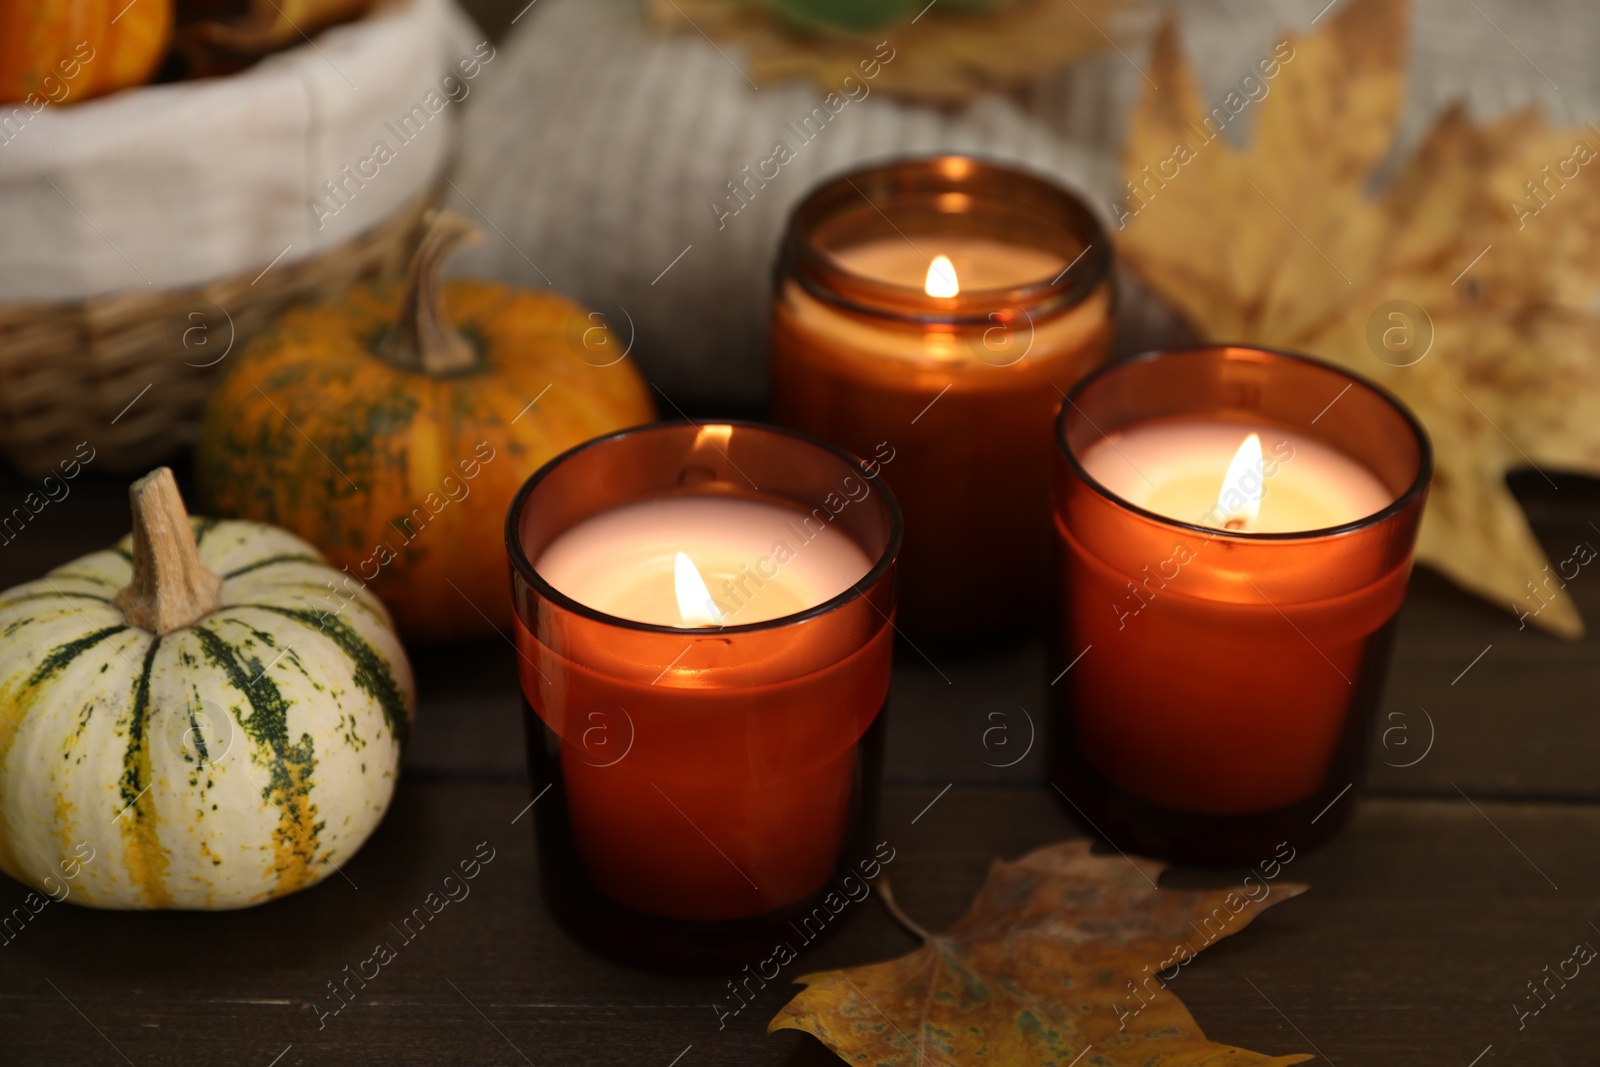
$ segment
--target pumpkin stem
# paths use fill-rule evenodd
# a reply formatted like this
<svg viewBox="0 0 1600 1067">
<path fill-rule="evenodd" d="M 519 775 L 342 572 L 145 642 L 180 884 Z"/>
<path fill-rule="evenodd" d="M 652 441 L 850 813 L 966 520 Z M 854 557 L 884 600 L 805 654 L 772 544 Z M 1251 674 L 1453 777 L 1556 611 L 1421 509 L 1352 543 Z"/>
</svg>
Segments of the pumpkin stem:
<svg viewBox="0 0 1600 1067">
<path fill-rule="evenodd" d="M 395 322 L 378 346 L 380 355 L 394 365 L 432 375 L 447 375 L 473 369 L 481 360 L 476 348 L 447 320 L 439 303 L 439 273 L 444 262 L 462 243 L 478 241 L 482 234 L 460 215 L 446 210 L 428 213 L 427 228 L 408 269 L 403 295 Z"/>
<path fill-rule="evenodd" d="M 192 528 L 171 469 L 163 466 L 131 484 L 129 494 L 133 517 L 132 581 L 115 595 L 112 602 L 122 611 L 131 625 L 161 635 L 186 627 L 217 608 L 223 579 L 201 564 Z"/>
</svg>

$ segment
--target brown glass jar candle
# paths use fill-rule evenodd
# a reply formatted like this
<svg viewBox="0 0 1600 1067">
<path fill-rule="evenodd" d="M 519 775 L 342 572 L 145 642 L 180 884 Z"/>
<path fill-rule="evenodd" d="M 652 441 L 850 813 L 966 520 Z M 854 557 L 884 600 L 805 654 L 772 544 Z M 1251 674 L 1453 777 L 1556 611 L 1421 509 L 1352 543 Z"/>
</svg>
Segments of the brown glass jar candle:
<svg viewBox="0 0 1600 1067">
<path fill-rule="evenodd" d="M 733 972 L 762 962 L 781 942 L 796 949 L 836 927 L 830 920 L 879 857 L 873 838 L 893 645 L 894 565 L 903 527 L 894 500 L 871 471 L 843 451 L 787 430 L 736 422 L 716 424 L 658 423 L 597 438 L 556 458 L 529 479 L 510 507 L 507 538 L 543 890 L 553 914 L 584 941 L 616 957 L 668 970 Z M 836 493 L 850 503 L 830 513 L 823 501 Z"/>
<path fill-rule="evenodd" d="M 892 162 L 847 174 L 816 189 L 792 213 L 776 270 L 771 359 L 775 419 L 878 461 L 905 514 L 906 536 L 900 567 L 901 626 L 920 636 L 958 638 L 1025 626 L 1039 614 L 1047 586 L 1052 424 L 1066 391 L 1110 354 L 1115 300 L 1110 242 L 1083 201 L 1048 179 L 961 155 Z"/>
<path fill-rule="evenodd" d="M 1432 465 L 1429 439 L 1413 415 L 1386 391 L 1339 368 L 1290 353 L 1236 346 L 1151 353 L 1107 367 L 1079 384 L 1060 416 L 1054 522 L 1060 574 L 1051 670 L 1051 781 L 1089 826 L 1125 850 L 1192 863 L 1247 864 L 1267 860 L 1284 841 L 1295 850 L 1313 847 L 1339 831 L 1353 810 L 1393 635 L 1393 621 L 1404 599 Z"/>
</svg>

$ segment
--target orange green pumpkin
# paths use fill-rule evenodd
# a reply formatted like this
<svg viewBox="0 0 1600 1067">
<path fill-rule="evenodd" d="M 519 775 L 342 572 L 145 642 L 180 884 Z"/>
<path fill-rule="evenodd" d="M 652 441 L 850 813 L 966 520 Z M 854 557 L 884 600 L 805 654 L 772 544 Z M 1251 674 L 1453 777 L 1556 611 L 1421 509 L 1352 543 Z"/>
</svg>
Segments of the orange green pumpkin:
<svg viewBox="0 0 1600 1067">
<path fill-rule="evenodd" d="M 209 399 L 196 454 L 197 478 L 213 512 L 282 526 L 316 545 L 347 577 L 326 593 L 333 607 L 364 585 L 383 598 L 408 639 L 436 641 L 474 636 L 511 623 L 503 524 L 510 500 L 526 477 L 553 456 L 590 438 L 654 418 L 647 386 L 630 361 L 594 359 L 594 348 L 617 343 L 581 307 L 561 297 L 475 280 L 438 281 L 439 268 L 454 246 L 477 233 L 457 215 L 434 215 L 405 280 L 358 287 L 334 302 L 289 311 L 235 360 Z"/>
<path fill-rule="evenodd" d="M 22 0 L 0 0 L 0 103 L 25 103 L 30 107 L 71 103 L 147 82 L 154 75 L 169 45 L 174 20 L 174 0 Z"/>
</svg>

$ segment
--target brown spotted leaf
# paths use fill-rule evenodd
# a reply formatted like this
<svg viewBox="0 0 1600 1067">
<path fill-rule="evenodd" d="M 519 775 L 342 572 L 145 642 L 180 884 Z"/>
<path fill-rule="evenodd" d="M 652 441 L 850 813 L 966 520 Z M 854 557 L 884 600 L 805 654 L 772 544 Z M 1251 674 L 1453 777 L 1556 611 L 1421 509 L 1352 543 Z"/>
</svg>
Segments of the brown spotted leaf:
<svg viewBox="0 0 1600 1067">
<path fill-rule="evenodd" d="M 1584 626 L 1564 586 L 1594 554 L 1600 535 L 1549 564 L 1503 478 L 1514 467 L 1600 474 L 1600 229 L 1600 128 L 1553 129 L 1532 111 L 1480 125 L 1448 110 L 1392 183 L 1374 194 L 1374 175 L 1392 149 L 1402 105 L 1410 16 L 1406 0 L 1350 0 L 1311 33 L 1284 38 L 1251 72 L 1250 91 L 1206 101 L 1169 21 L 1158 37 L 1148 72 L 1152 83 L 1129 122 L 1119 248 L 1128 263 L 1205 338 L 1307 351 L 1379 382 L 1404 398 L 1427 427 L 1435 447 L 1436 474 L 1420 536 L 1417 557 L 1464 587 L 1561 636 L 1577 637 Z M 1252 129 L 1247 149 L 1229 143 L 1246 124 Z"/>
<path fill-rule="evenodd" d="M 1075 840 L 1044 847 L 1013 862 L 996 861 L 968 914 L 943 934 L 927 937 L 923 948 L 893 961 L 802 976 L 805 987 L 769 1024 L 769 1031 L 792 1027 L 812 1034 L 848 1063 L 879 1067 L 935 1067 L 1026 1064 L 1036 1067 L 1273 1067 L 1303 1062 L 1309 1055 L 1270 1056 L 1208 1041 L 1183 1004 L 1156 974 L 1173 979 L 1199 950 L 1246 927 L 1260 910 L 1307 887 L 1256 878 L 1236 890 L 1160 889 L 1154 885 L 1164 866 L 1149 859 L 1092 855 L 1087 841 Z"/>
</svg>

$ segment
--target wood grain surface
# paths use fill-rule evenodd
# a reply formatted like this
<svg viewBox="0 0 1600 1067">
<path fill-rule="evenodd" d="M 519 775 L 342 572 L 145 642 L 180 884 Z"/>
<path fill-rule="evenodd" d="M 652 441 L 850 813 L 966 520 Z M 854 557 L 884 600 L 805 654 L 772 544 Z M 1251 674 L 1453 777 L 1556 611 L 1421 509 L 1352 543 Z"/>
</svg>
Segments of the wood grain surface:
<svg viewBox="0 0 1600 1067">
<path fill-rule="evenodd" d="M 915 947 L 871 896 L 848 914 L 837 936 L 807 951 L 723 1028 L 715 1006 L 729 1006 L 723 979 L 657 975 L 609 962 L 568 939 L 537 902 L 530 820 L 512 821 L 528 799 L 518 785 L 406 782 L 384 827 L 342 873 L 301 895 L 252 911 L 216 914 L 120 914 L 49 905 L 0 954 L 0 1038 L 7 1063 L 246 1065 L 293 1064 L 668 1064 L 687 1048 L 680 1065 L 836 1062 L 809 1036 L 763 1031 L 790 991 L 785 980 L 814 969 L 874 961 Z M 1311 883 L 1312 891 L 1269 911 L 1251 929 L 1208 950 L 1173 983 L 1211 1038 L 1266 1052 L 1311 1052 L 1334 1064 L 1466 1064 L 1491 1045 L 1492 1063 L 1590 1063 L 1600 1016 L 1600 977 L 1583 971 L 1519 1032 L 1513 1002 L 1528 1001 L 1525 984 L 1570 955 L 1575 942 L 1598 943 L 1595 850 L 1600 814 L 1592 805 L 1377 800 L 1366 803 L 1346 835 L 1319 853 L 1295 857 L 1283 876 Z M 894 788 L 887 794 L 882 834 L 897 850 L 888 870 L 904 907 L 926 925 L 941 927 L 962 913 L 990 861 L 1079 832 L 1041 789 L 958 786 L 912 825 L 938 789 Z M 484 841 L 494 851 L 465 896 L 404 944 L 392 928 Z M 340 981 L 383 940 L 400 946 L 397 956 L 339 1010 L 327 983 Z M 21 893 L 12 885 L 0 898 L 8 906 Z"/>
<path fill-rule="evenodd" d="M 245 1064 L 653 1064 L 657 1066 L 837 1063 L 808 1035 L 763 1032 L 800 972 L 887 958 L 915 946 L 872 897 L 853 909 L 833 939 L 817 943 L 722 1028 L 714 1005 L 728 1006 L 723 980 L 656 975 L 602 959 L 564 935 L 538 900 L 526 779 L 513 650 L 497 641 L 418 652 L 419 718 L 396 803 L 375 837 L 336 877 L 284 901 L 237 913 L 107 913 L 51 903 L 0 945 L 0 1064 Z M 1427 708 L 1373 751 L 1372 784 L 1351 829 L 1324 850 L 1295 858 L 1288 875 L 1313 887 L 1184 969 L 1180 994 L 1213 1039 L 1273 1053 L 1308 1052 L 1332 1064 L 1443 1065 L 1592 1062 L 1600 1037 L 1600 976 L 1583 971 L 1533 1016 L 1527 982 L 1539 982 L 1583 941 L 1600 947 L 1600 732 L 1592 710 L 1600 669 L 1592 639 L 1568 644 L 1529 630 L 1424 572 L 1414 578 L 1377 734 L 1403 722 L 1386 716 Z M 1007 768 L 1017 750 L 985 749 L 976 725 L 993 708 L 1011 709 L 1017 745 L 1045 702 L 1042 641 L 968 652 L 897 650 L 882 834 L 897 851 L 888 871 L 907 910 L 933 928 L 961 914 L 991 860 L 1081 833 L 1044 785 L 1037 747 Z M 89 471 L 0 548 L 0 588 L 108 543 L 127 530 L 126 482 Z M 461 901 L 450 904 L 344 1006 L 331 992 L 432 889 L 483 844 L 494 853 Z M 1542 540 L 1556 550 L 1600 517 L 1600 486 L 1571 480 L 1543 492 L 1517 480 Z M 1588 617 L 1600 621 L 1600 580 L 1572 585 Z M 20 501 L 31 483 L 0 473 L 0 508 Z M 22 904 L 24 888 L 0 877 L 0 916 Z M 1216 872 L 1171 871 L 1174 882 L 1228 878 Z"/>
</svg>

